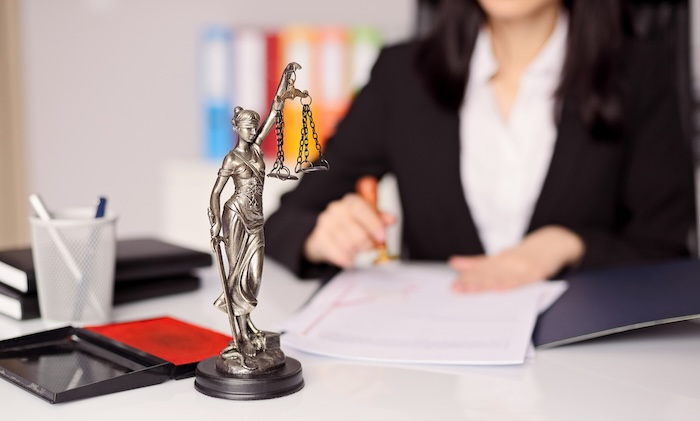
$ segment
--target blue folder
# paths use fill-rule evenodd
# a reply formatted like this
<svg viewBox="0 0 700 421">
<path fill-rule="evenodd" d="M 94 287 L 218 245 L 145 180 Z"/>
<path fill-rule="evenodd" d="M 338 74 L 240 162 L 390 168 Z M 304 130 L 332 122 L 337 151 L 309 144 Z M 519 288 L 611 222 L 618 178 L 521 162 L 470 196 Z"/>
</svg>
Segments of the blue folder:
<svg viewBox="0 0 700 421">
<path fill-rule="evenodd" d="M 549 348 L 633 329 L 696 318 L 700 317 L 700 260 L 691 259 L 647 265 L 583 272 L 568 277 L 569 288 L 547 311 L 540 315 L 533 334 L 533 344 L 539 348 Z"/>
</svg>

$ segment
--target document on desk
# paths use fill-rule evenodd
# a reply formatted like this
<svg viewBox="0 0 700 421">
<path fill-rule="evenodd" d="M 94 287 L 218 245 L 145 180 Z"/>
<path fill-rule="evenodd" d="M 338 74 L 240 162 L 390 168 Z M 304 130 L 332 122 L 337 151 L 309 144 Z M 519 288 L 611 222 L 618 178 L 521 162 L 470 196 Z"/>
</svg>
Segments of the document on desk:
<svg viewBox="0 0 700 421">
<path fill-rule="evenodd" d="M 523 363 L 530 346 L 532 332 L 537 316 L 556 300 L 567 289 L 564 281 L 543 282 L 507 291 L 460 294 L 451 291 L 450 287 L 457 274 L 444 264 L 397 263 L 341 272 L 320 290 L 303 309 L 283 325 L 283 345 L 307 352 L 327 356 L 381 362 L 408 363 L 494 365 Z"/>
</svg>

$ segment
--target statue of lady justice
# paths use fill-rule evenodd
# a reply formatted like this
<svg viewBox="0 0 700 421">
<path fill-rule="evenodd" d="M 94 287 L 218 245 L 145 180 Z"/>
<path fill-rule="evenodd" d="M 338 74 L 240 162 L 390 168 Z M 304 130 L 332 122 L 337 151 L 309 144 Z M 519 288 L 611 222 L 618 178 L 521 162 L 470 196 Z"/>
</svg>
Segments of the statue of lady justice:
<svg viewBox="0 0 700 421">
<path fill-rule="evenodd" d="M 225 373 L 244 376 L 267 371 L 284 364 L 285 356 L 279 346 L 279 334 L 256 329 L 249 315 L 256 306 L 263 268 L 264 246 L 262 198 L 265 166 L 260 145 L 277 120 L 278 150 L 281 150 L 281 137 L 282 109 L 285 99 L 310 98 L 307 91 L 300 91 L 294 87 L 295 71 L 301 68 L 297 63 L 290 63 L 284 71 L 267 117 L 261 125 L 259 113 L 236 106 L 232 120 L 233 129 L 237 136 L 237 144 L 224 158 L 210 197 L 209 215 L 211 226 L 210 230 L 212 247 L 217 256 L 223 284 L 223 292 L 213 305 L 228 314 L 233 339 L 216 360 L 216 369 Z M 233 180 L 235 192 L 225 203 L 221 212 L 220 202 L 221 194 L 229 179 Z M 270 175 L 281 179 L 294 178 L 282 164 L 286 174 L 274 171 Z M 226 273 L 221 252 L 221 242 L 225 251 L 228 269 Z"/>
</svg>

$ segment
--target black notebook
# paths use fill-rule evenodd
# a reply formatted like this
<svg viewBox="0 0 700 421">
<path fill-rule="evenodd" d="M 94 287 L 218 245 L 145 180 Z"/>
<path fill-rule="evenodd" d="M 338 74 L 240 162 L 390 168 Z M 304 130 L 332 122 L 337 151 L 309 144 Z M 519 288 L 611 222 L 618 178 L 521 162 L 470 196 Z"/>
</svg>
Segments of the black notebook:
<svg viewBox="0 0 700 421">
<path fill-rule="evenodd" d="M 196 268 L 211 266 L 212 261 L 211 254 L 191 249 L 153 238 L 118 239 L 117 243 L 115 273 L 115 282 L 118 283 L 186 273 Z M 0 251 L 0 283 L 10 287 L 22 293 L 31 293 L 36 291 L 36 285 L 31 248 L 30 247 Z"/>
<path fill-rule="evenodd" d="M 569 288 L 550 308 L 539 317 L 532 337 L 535 347 L 548 348 L 633 329 L 700 317 L 700 260 L 691 259 L 663 263 L 594 271 L 572 275 L 568 278 Z"/>
<path fill-rule="evenodd" d="M 154 278 L 149 278 L 136 281 L 116 283 L 113 301 L 115 305 L 191 291 L 198 289 L 200 285 L 200 278 L 192 274 L 180 274 L 176 275 Z M 0 314 L 19 320 L 31 319 L 40 317 L 38 297 L 36 293 L 22 293 L 0 283 Z"/>
</svg>

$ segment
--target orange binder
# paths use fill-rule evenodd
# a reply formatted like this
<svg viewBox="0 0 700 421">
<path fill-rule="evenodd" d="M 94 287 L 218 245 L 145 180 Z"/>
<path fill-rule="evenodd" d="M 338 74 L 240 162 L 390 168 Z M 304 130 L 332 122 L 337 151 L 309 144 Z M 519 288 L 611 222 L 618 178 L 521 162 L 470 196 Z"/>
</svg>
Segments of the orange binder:
<svg viewBox="0 0 700 421">
<path fill-rule="evenodd" d="M 321 146 L 325 145 L 326 140 L 334 133 L 336 124 L 344 115 L 347 110 L 352 93 L 350 82 L 349 42 L 347 31 L 340 27 L 325 27 L 319 29 L 317 46 L 319 67 L 318 75 L 320 83 L 319 89 L 314 95 L 315 108 L 319 116 L 317 124 L 318 128 L 319 139 Z"/>
<path fill-rule="evenodd" d="M 303 91 L 307 90 L 314 99 L 319 90 L 318 81 L 318 57 L 316 45 L 317 41 L 317 33 L 312 27 L 295 26 L 282 29 L 279 33 L 279 55 L 282 65 L 292 62 L 296 62 L 301 65 L 301 69 L 296 72 L 296 77 L 295 87 Z M 285 161 L 291 165 L 296 162 L 299 151 L 302 126 L 302 106 L 299 99 L 292 101 L 286 101 L 284 108 L 284 149 Z M 309 151 L 316 153 L 313 145 Z M 311 104 L 312 110 L 315 110 L 315 104 Z M 315 126 L 319 127 L 320 121 L 317 121 Z M 309 133 L 310 142 L 314 141 Z"/>
</svg>

